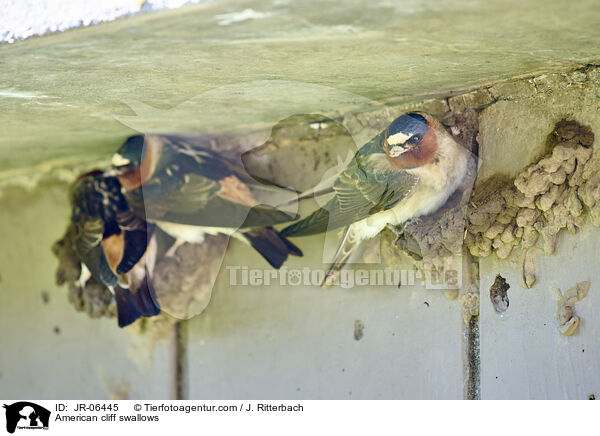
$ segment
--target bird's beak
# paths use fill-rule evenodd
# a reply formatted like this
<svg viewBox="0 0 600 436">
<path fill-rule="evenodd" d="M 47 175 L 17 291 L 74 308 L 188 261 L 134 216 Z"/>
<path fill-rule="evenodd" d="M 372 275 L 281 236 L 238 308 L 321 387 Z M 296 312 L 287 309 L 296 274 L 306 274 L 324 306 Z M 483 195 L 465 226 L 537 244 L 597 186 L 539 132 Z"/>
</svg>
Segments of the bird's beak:
<svg viewBox="0 0 600 436">
<path fill-rule="evenodd" d="M 117 177 L 122 175 L 126 173 L 127 171 L 126 167 L 122 167 L 120 168 L 109 168 L 108 170 L 104 171 L 103 176 L 106 177 Z"/>
</svg>

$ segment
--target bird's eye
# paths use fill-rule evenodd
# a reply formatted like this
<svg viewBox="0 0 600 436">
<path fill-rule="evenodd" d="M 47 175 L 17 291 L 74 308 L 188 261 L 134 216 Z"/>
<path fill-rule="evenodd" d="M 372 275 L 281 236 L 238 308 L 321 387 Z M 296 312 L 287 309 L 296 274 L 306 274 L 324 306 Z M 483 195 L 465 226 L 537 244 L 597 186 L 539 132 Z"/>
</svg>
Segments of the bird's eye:
<svg viewBox="0 0 600 436">
<path fill-rule="evenodd" d="M 422 135 L 420 134 L 419 134 L 412 136 L 407 142 L 407 143 L 412 144 L 416 144 L 420 143 L 422 139 Z"/>
</svg>

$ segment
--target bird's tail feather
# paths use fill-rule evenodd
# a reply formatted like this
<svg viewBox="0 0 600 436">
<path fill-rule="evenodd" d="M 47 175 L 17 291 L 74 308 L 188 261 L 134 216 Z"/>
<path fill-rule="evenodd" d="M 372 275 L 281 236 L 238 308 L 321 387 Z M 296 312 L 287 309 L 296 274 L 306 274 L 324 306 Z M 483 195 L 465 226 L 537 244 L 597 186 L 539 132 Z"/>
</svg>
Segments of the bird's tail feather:
<svg viewBox="0 0 600 436">
<path fill-rule="evenodd" d="M 341 271 L 351 256 L 356 250 L 362 241 L 354 231 L 350 225 L 346 230 L 344 236 L 328 270 L 327 271 L 323 281 L 320 286 L 327 289 L 332 287 L 337 281 Z"/>
<path fill-rule="evenodd" d="M 132 323 L 140 317 L 150 317 L 160 314 L 160 307 L 153 288 L 146 277 L 136 293 L 117 285 L 114 289 L 118 315 L 118 323 L 119 327 L 124 327 Z"/>
<path fill-rule="evenodd" d="M 242 233 L 251 245 L 266 259 L 269 264 L 275 268 L 280 268 L 289 255 L 299 256 L 300 258 L 303 255 L 300 249 L 293 244 L 271 227 L 265 227 L 246 231 Z"/>
</svg>

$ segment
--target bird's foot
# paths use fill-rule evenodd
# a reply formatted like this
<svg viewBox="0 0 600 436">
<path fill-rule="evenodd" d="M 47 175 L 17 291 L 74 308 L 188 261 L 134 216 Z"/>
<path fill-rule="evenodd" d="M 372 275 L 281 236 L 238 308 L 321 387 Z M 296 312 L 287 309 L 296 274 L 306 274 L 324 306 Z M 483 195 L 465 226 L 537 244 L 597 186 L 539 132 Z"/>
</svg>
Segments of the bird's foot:
<svg viewBox="0 0 600 436">
<path fill-rule="evenodd" d="M 391 230 L 395 234 L 395 238 L 392 243 L 394 247 L 398 247 L 401 237 L 406 233 L 406 229 L 409 223 L 415 225 L 419 225 L 422 221 L 420 217 L 416 217 L 404 222 L 399 227 L 391 224 L 387 224 L 387 228 Z"/>
<path fill-rule="evenodd" d="M 165 254 L 165 257 L 174 257 L 178 248 L 186 242 L 184 239 L 176 239 L 172 246 L 169 248 Z"/>
<path fill-rule="evenodd" d="M 404 234 L 407 223 L 405 222 L 400 226 L 396 226 L 391 224 L 387 224 L 387 228 L 393 232 L 395 236 L 394 241 L 393 239 L 392 244 L 394 247 L 398 247 L 401 238 Z"/>
<path fill-rule="evenodd" d="M 405 223 L 404 226 L 405 226 L 409 223 L 416 225 L 418 225 L 422 223 L 422 219 L 419 217 L 414 217 Z"/>
<path fill-rule="evenodd" d="M 410 222 L 408 221 L 398 226 L 391 224 L 387 224 L 387 228 L 391 230 L 394 235 L 396 236 L 392 242 L 393 247 L 398 247 L 400 244 L 400 240 L 404 234 L 406 230 L 406 225 Z"/>
</svg>

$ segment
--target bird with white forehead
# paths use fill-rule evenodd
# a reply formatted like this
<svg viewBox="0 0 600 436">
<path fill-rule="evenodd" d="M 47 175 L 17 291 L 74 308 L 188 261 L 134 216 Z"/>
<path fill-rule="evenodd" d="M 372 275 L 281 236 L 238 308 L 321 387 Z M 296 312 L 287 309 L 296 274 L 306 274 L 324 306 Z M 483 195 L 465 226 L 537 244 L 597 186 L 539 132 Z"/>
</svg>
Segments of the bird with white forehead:
<svg viewBox="0 0 600 436">
<path fill-rule="evenodd" d="M 140 216 L 153 223 L 178 241 L 167 254 L 172 254 L 181 242 L 202 243 L 206 234 L 222 234 L 235 237 L 250 244 L 275 268 L 279 268 L 289 255 L 302 256 L 302 252 L 278 233 L 272 226 L 298 219 L 297 213 L 274 207 L 283 198 L 296 197 L 296 192 L 253 177 L 245 169 L 242 163 L 240 149 L 216 149 L 211 145 L 212 137 L 199 135 L 194 136 L 172 135 L 137 135 L 128 138 L 113 157 L 113 167 L 104 174 L 116 176 L 122 187 L 122 192 L 129 206 Z"/>
<path fill-rule="evenodd" d="M 285 237 L 307 236 L 348 226 L 340 246 L 326 275 L 324 285 L 330 285 L 361 242 L 377 235 L 387 226 L 397 232 L 396 227 L 418 217 L 433 213 L 443 206 L 461 183 L 467 173 L 470 153 L 455 140 L 438 121 L 428 114 L 413 112 L 398 117 L 384 130 L 361 147 L 347 166 L 340 173 L 328 189 L 320 189 L 319 194 L 333 195 L 328 202 L 307 217 L 283 229 L 280 233 Z"/>
</svg>

